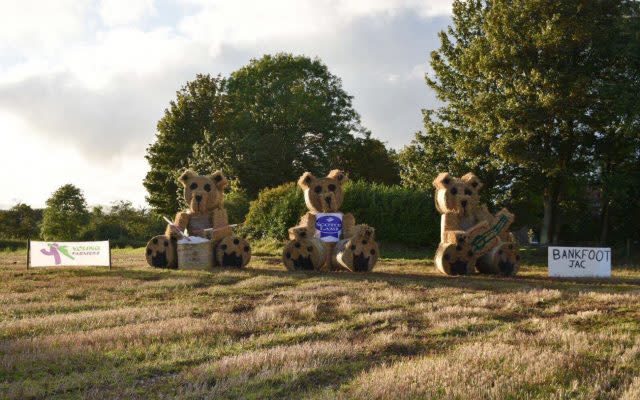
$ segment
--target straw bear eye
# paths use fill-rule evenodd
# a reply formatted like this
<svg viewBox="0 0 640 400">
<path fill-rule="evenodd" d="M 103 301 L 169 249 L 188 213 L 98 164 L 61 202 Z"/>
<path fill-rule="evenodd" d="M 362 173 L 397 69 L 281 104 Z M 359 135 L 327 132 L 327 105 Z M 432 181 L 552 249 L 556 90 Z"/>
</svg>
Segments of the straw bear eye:
<svg viewBox="0 0 640 400">
<path fill-rule="evenodd" d="M 320 193 L 322 191 L 322 187 L 320 186 L 316 186 L 314 189 L 315 193 Z"/>
<path fill-rule="evenodd" d="M 453 188 L 450 190 L 451 194 L 456 195 L 458 191 L 457 192 L 457 188 L 453 187 L 455 188 Z"/>
<path fill-rule="evenodd" d="M 211 190 L 211 185 L 207 183 L 207 184 L 204 185 L 204 189 L 206 192 L 210 192 Z"/>
<path fill-rule="evenodd" d="M 193 183 L 190 185 L 190 189 L 193 190 L 197 189 L 198 186 L 197 183 L 193 182 L 195 183 Z"/>
<path fill-rule="evenodd" d="M 328 185 L 328 187 L 329 191 L 334 192 L 336 189 L 336 185 L 332 184 Z"/>
</svg>

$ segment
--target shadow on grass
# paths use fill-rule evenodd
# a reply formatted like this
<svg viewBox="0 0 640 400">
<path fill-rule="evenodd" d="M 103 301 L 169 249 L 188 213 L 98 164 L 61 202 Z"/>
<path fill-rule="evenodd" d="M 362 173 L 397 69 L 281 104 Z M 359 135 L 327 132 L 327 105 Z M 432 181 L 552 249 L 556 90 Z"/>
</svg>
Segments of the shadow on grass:
<svg viewBox="0 0 640 400">
<path fill-rule="evenodd" d="M 25 270 L 20 274 L 33 274 L 34 279 L 53 275 L 65 277 L 118 277 L 142 281 L 155 281 L 167 278 L 176 279 L 198 279 L 200 283 L 195 286 L 202 287 L 215 284 L 226 285 L 233 284 L 252 276 L 264 275 L 290 278 L 296 280 L 305 280 L 313 278 L 336 281 L 375 281 L 384 282 L 394 285 L 414 285 L 427 288 L 444 287 L 492 291 L 497 292 L 537 288 L 571 290 L 623 291 L 638 290 L 640 286 L 640 276 L 637 272 L 637 268 L 614 268 L 618 271 L 634 275 L 629 277 L 617 277 L 609 279 L 577 278 L 551 278 L 544 276 L 546 267 L 538 265 L 527 265 L 527 258 L 536 259 L 540 257 L 539 250 L 523 249 L 523 267 L 520 274 L 514 277 L 504 277 L 478 274 L 466 276 L 451 277 L 438 274 L 427 258 L 420 264 L 404 260 L 426 254 L 425 249 L 418 249 L 407 257 L 403 249 L 403 259 L 397 260 L 397 265 L 393 265 L 394 260 L 384 259 L 381 269 L 394 269 L 389 271 L 376 271 L 368 273 L 287 271 L 283 269 L 274 269 L 281 266 L 281 259 L 277 256 L 256 257 L 250 266 L 244 269 L 222 268 L 217 267 L 210 271 L 180 271 L 147 267 L 130 268 L 119 266 L 109 269 L 102 267 L 70 267 L 50 269 Z"/>
<path fill-rule="evenodd" d="M 609 291 L 616 292 L 640 289 L 640 278 L 632 277 L 619 277 L 608 279 L 580 278 L 555 278 L 527 275 L 531 269 L 539 269 L 542 274 L 542 267 L 524 267 L 524 274 L 513 277 L 505 277 L 479 274 L 464 276 L 450 276 L 440 275 L 434 271 L 426 271 L 422 274 L 412 271 L 407 273 L 400 270 L 396 270 L 389 272 L 380 272 L 358 273 L 342 271 L 338 272 L 279 271 L 270 269 L 254 268 L 246 268 L 245 271 L 252 274 L 264 274 L 274 276 L 287 276 L 295 279 L 322 278 L 326 280 L 365 281 L 378 281 L 396 285 L 418 285 L 426 288 L 441 287 L 447 287 L 504 292 L 519 289 L 529 290 L 534 288 L 543 289 L 573 290 L 578 291 L 584 290 Z"/>
</svg>

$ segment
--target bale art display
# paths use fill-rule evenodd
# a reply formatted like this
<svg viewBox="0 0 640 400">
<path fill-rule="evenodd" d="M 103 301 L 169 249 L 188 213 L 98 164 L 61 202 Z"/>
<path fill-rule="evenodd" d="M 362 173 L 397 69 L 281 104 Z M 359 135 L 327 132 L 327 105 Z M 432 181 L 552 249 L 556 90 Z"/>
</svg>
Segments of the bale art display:
<svg viewBox="0 0 640 400">
<path fill-rule="evenodd" d="M 495 215 L 491 214 L 485 205 L 480 203 L 479 192 L 483 183 L 472 173 L 468 173 L 460 178 L 453 177 L 448 173 L 440 173 L 433 182 L 436 191 L 435 196 L 436 209 L 441 213 L 441 241 L 435 255 L 435 265 L 439 271 L 448 275 L 472 274 L 476 268 L 481 273 L 507 275 L 514 275 L 518 272 L 520 258 L 517 245 L 512 234 L 507 231 L 514 219 L 513 215 L 504 208 Z"/>
<path fill-rule="evenodd" d="M 289 229 L 289 242 L 285 244 L 283 251 L 283 263 L 288 270 L 312 270 L 345 269 L 352 271 L 361 272 L 371 271 L 378 259 L 378 245 L 375 240 L 375 232 L 373 228 L 366 225 L 356 225 L 354 216 L 350 213 L 344 214 L 339 211 L 343 201 L 343 186 L 348 180 L 346 174 L 340 170 L 334 169 L 325 178 L 318 178 L 309 172 L 305 172 L 298 180 L 298 185 L 303 189 L 305 202 L 309 211 L 301 218 L 299 225 Z"/>
<path fill-rule="evenodd" d="M 228 222 L 228 217 L 224 205 L 224 189 L 227 184 L 227 180 L 221 171 L 217 171 L 210 175 L 200 175 L 188 169 L 179 177 L 179 181 L 184 187 L 184 199 L 189 206 L 188 210 L 177 213 L 173 224 L 168 224 L 164 235 L 155 236 L 148 243 L 146 249 L 146 259 L 150 266 L 162 268 L 178 268 L 180 263 L 177 255 L 178 240 L 185 230 L 192 236 L 197 236 L 209 239 L 211 244 L 209 248 L 212 253 L 207 255 L 206 259 L 215 260 L 215 265 L 229 267 L 245 267 L 251 259 L 251 248 L 245 239 L 235 236 Z M 184 238 L 181 242 L 187 244 Z"/>
</svg>

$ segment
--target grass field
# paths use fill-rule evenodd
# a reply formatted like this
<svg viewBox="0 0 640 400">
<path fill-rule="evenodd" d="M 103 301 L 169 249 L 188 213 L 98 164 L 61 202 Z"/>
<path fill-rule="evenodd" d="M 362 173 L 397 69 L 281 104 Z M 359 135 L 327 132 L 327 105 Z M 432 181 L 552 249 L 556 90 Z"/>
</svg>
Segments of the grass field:
<svg viewBox="0 0 640 400">
<path fill-rule="evenodd" d="M 0 253 L 0 398 L 204 398 L 379 399 L 426 398 L 459 399 L 640 398 L 640 268 L 615 268 L 612 281 L 548 280 L 544 266 L 529 260 L 516 278 L 472 277 L 444 277 L 435 272 L 431 260 L 416 258 L 383 259 L 373 274 L 330 273 L 324 274 L 285 272 L 272 247 L 258 252 L 247 269 L 209 272 L 155 270 L 145 266 L 142 249 L 114 251 L 114 268 L 80 268 L 24 270 L 25 251 Z M 390 249 L 382 254 L 420 258 L 421 253 Z"/>
</svg>

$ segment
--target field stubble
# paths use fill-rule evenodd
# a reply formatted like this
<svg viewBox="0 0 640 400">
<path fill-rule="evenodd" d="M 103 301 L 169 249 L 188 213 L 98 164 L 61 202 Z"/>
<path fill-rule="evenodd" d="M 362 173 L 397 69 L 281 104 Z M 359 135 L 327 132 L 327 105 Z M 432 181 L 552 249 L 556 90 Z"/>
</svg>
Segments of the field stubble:
<svg viewBox="0 0 640 400">
<path fill-rule="evenodd" d="M 532 398 L 640 398 L 640 269 L 616 268 L 612 281 L 556 280 L 546 279 L 544 266 L 529 262 L 515 279 L 478 276 L 452 278 L 437 275 L 430 259 L 384 259 L 372 274 L 331 273 L 327 274 L 285 272 L 273 251 L 258 251 L 248 269 L 207 272 L 154 270 L 144 265 L 143 249 L 114 250 L 114 268 L 77 268 L 24 270 L 24 252 L 0 252 L 0 398 L 222 398 L 360 398 L 364 399 L 409 398 L 475 399 Z"/>
</svg>

